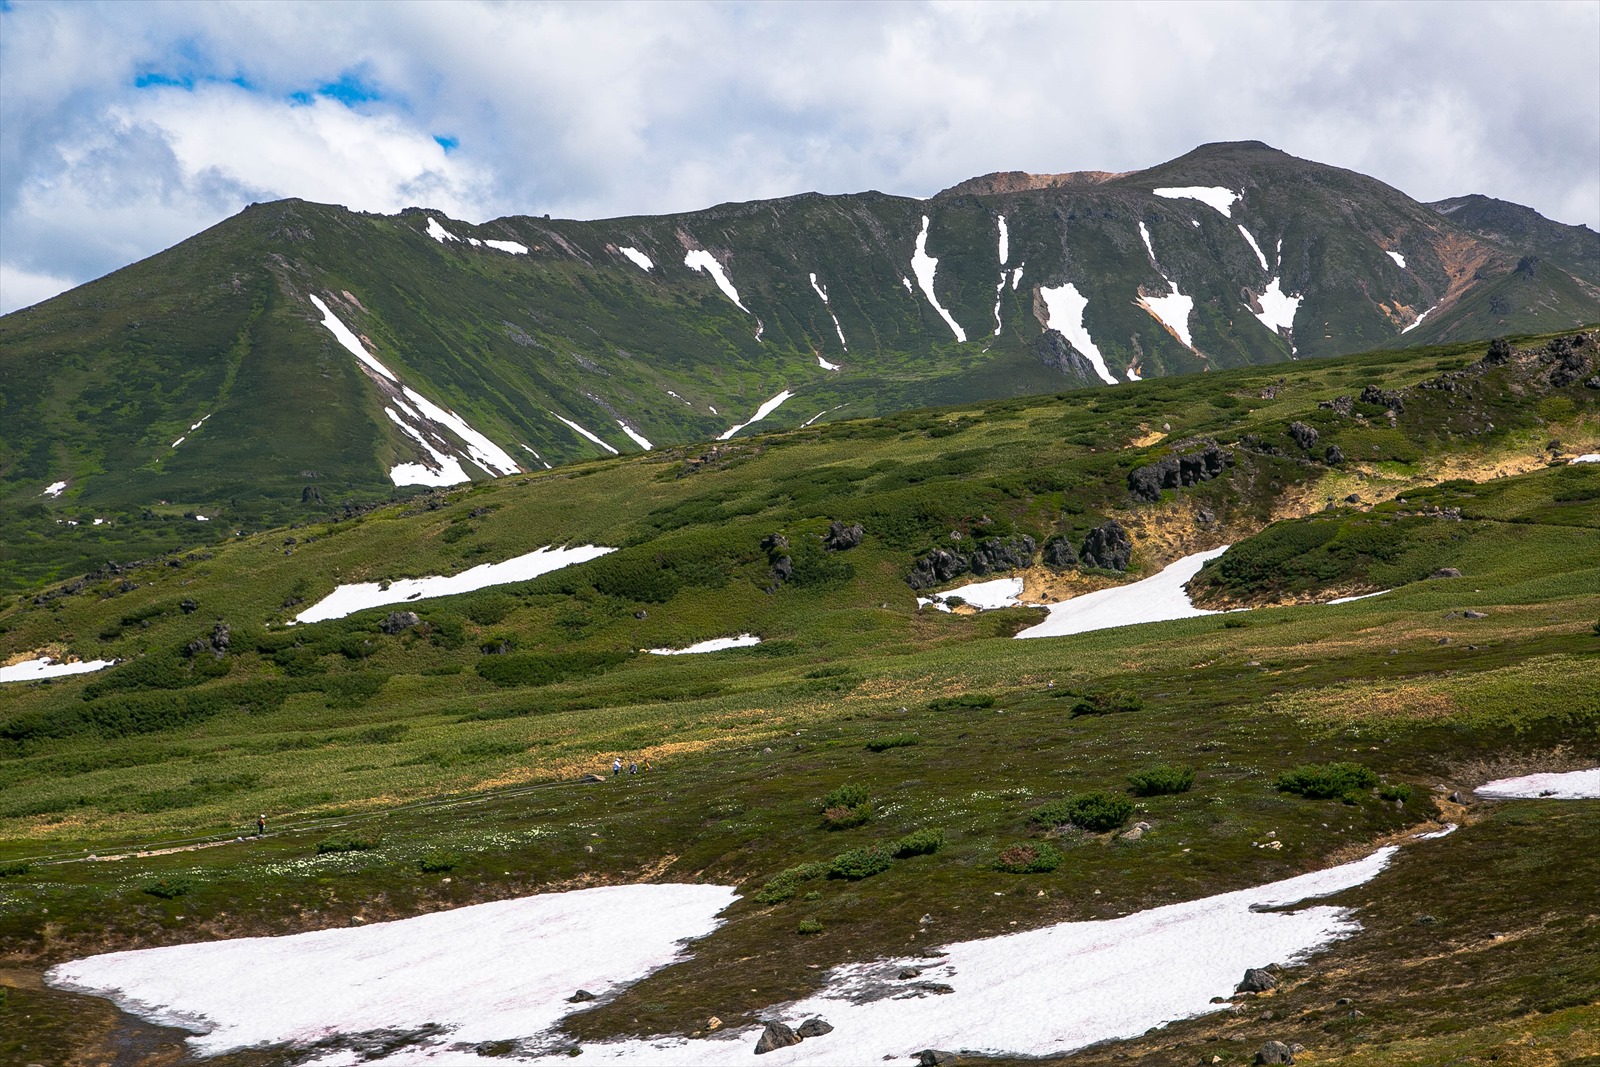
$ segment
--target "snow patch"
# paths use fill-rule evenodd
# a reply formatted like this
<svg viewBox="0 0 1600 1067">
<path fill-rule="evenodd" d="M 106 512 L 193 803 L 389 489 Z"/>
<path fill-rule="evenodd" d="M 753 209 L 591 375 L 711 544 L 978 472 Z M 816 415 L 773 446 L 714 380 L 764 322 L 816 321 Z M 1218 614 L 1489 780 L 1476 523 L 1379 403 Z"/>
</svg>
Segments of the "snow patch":
<svg viewBox="0 0 1600 1067">
<path fill-rule="evenodd" d="M 952 330 L 959 342 L 965 342 L 967 338 L 966 333 L 949 312 L 939 304 L 934 291 L 934 280 L 939 259 L 927 255 L 926 246 L 930 224 L 929 216 L 923 215 L 922 224 L 911 263 L 912 269 L 920 287 L 929 302 Z"/>
<path fill-rule="evenodd" d="M 542 464 L 545 469 L 553 469 L 551 464 L 543 459 L 539 453 L 526 444 L 519 444 L 522 449 L 530 454 L 538 461 Z"/>
<path fill-rule="evenodd" d="M 735 425 L 720 435 L 717 440 L 727 440 L 731 438 L 740 430 L 767 417 L 783 403 L 795 394 L 786 389 L 777 395 L 761 404 L 752 418 L 746 422 Z"/>
<path fill-rule="evenodd" d="M 819 354 L 816 356 L 819 366 L 823 369 L 833 371 L 841 370 L 840 365 L 832 363 Z"/>
<path fill-rule="evenodd" d="M 1149 254 L 1151 262 L 1171 290 L 1169 295 L 1161 297 L 1141 296 L 1136 304 L 1148 312 L 1177 336 L 1186 347 L 1193 347 L 1188 321 L 1194 306 L 1193 298 L 1182 294 L 1175 282 L 1166 275 L 1156 258 L 1149 232 L 1145 223 L 1141 219 L 1138 223 L 1138 229 Z"/>
<path fill-rule="evenodd" d="M 1136 368 L 1131 364 L 1126 371 L 1126 377 L 1130 382 L 1143 381 L 1142 376 L 1138 374 Z"/>
<path fill-rule="evenodd" d="M 210 518 L 202 514 L 195 514 L 195 520 L 203 522 L 210 521 Z"/>
<path fill-rule="evenodd" d="M 1265 291 L 1257 296 L 1257 300 L 1262 310 L 1258 312 L 1251 310 L 1251 314 L 1269 330 L 1281 336 L 1284 330 L 1292 332 L 1294 319 L 1303 297 L 1287 295 L 1281 289 L 1281 278 L 1274 276 Z"/>
<path fill-rule="evenodd" d="M 460 239 L 444 228 L 437 218 L 429 216 L 426 230 L 427 234 L 438 242 L 442 244 L 446 241 L 456 241 Z"/>
<path fill-rule="evenodd" d="M 948 603 L 950 598 L 958 598 L 966 604 L 980 611 L 1019 606 L 1024 582 L 1021 578 L 1002 578 L 984 582 L 974 583 L 951 590 L 932 594 L 926 598 L 918 597 L 917 602 L 919 607 L 930 605 L 948 613 L 951 609 Z"/>
<path fill-rule="evenodd" d="M 184 435 L 175 440 L 169 448 L 174 449 L 180 445 L 185 440 L 187 435 Z"/>
<path fill-rule="evenodd" d="M 1497 780 L 1478 787 L 1474 792 L 1479 796 L 1498 799 L 1600 799 L 1600 767 L 1564 773 L 1544 773 Z"/>
<path fill-rule="evenodd" d="M 341 618 L 365 609 L 475 591 L 487 587 L 525 581 L 564 567 L 585 562 L 616 550 L 609 547 L 584 545 L 573 547 L 544 547 L 499 563 L 482 564 L 452 576 L 436 576 L 395 580 L 388 583 L 371 582 L 340 585 L 333 592 L 295 617 L 295 623 L 311 623 Z"/>
<path fill-rule="evenodd" d="M 1414 834 L 1412 840 L 1433 840 L 1442 838 L 1449 835 L 1458 829 L 1458 824 L 1452 823 L 1446 823 L 1440 830 Z"/>
<path fill-rule="evenodd" d="M 1207 204 L 1227 217 L 1231 217 L 1231 206 L 1242 198 L 1242 193 L 1232 191 L 1224 187 L 1171 187 L 1153 189 L 1154 195 L 1169 199 L 1193 199 Z"/>
<path fill-rule="evenodd" d="M 470 459 L 491 474 L 502 475 L 518 473 L 520 469 L 514 458 L 469 424 L 452 410 L 448 410 L 437 405 L 407 385 L 402 390 L 405 396 L 429 419 L 447 427 L 465 443 Z"/>
<path fill-rule="evenodd" d="M 901 279 L 902 284 L 908 293 L 914 295 L 914 289 L 909 279 L 903 276 Z"/>
<path fill-rule="evenodd" d="M 618 450 L 585 428 L 573 421 L 550 410 L 548 413 L 591 442 L 603 448 L 613 455 L 619 455 Z"/>
<path fill-rule="evenodd" d="M 311 295 L 309 299 L 324 316 L 321 324 L 331 332 L 339 343 L 365 365 L 376 373 L 392 382 L 398 383 L 399 379 L 374 356 L 369 353 L 361 342 L 328 307 L 317 295 Z"/>
<path fill-rule="evenodd" d="M 617 424 L 629 438 L 645 450 L 648 451 L 653 449 L 653 444 L 641 434 L 636 431 L 624 421 L 620 420 L 615 420 Z"/>
<path fill-rule="evenodd" d="M 33 660 L 0 667 L 0 683 L 26 681 L 94 672 L 113 665 L 116 660 L 101 660 L 66 662 L 58 662 L 48 656 Z"/>
<path fill-rule="evenodd" d="M 1091 592 L 1048 606 L 1049 618 L 1040 624 L 1023 630 L 1015 635 L 1019 639 L 1066 636 L 1122 626 L 1195 617 L 1217 613 L 1193 606 L 1184 588 L 1206 562 L 1219 556 L 1226 550 L 1225 546 L 1181 558 L 1151 577 L 1126 585 Z"/>
<path fill-rule="evenodd" d="M 1600 463 L 1600 453 L 1587 453 L 1575 457 L 1569 462 L 1574 463 Z"/>
<path fill-rule="evenodd" d="M 1398 252 L 1386 250 L 1385 254 L 1389 256 L 1400 268 L 1406 269 L 1406 261 L 1404 255 Z"/>
<path fill-rule="evenodd" d="M 848 352 L 848 347 L 841 326 L 837 317 L 832 311 L 828 295 L 824 287 L 819 283 L 816 273 L 811 272 L 809 276 L 811 284 L 828 309 L 842 347 Z M 836 370 L 839 368 L 823 359 L 818 355 L 819 363 L 826 369 Z"/>
<path fill-rule="evenodd" d="M 1385 595 L 1393 590 L 1381 590 L 1374 592 L 1351 596 L 1337 598 L 1324 602 L 1328 606 L 1343 604 Z"/>
<path fill-rule="evenodd" d="M 1109 370 L 1102 355 L 1084 326 L 1084 313 L 1088 303 L 1071 282 L 1054 288 L 1043 287 L 1039 290 L 1047 309 L 1047 328 L 1056 330 L 1089 359 L 1099 377 L 1107 384 L 1116 384 L 1116 379 Z"/>
<path fill-rule="evenodd" d="M 1263 252 L 1253 235 L 1240 223 L 1237 228 L 1247 242 L 1259 261 L 1263 272 L 1271 270 Z"/>
<path fill-rule="evenodd" d="M 66 487 L 68 483 L 65 481 L 56 481 L 47 486 L 40 495 L 52 497 L 59 497 Z"/>
<path fill-rule="evenodd" d="M 618 250 L 626 257 L 642 269 L 648 272 L 654 269 L 654 264 L 650 257 L 638 249 L 630 247 L 623 247 Z"/>
<path fill-rule="evenodd" d="M 447 486 L 470 481 L 470 477 L 462 467 L 458 459 L 440 451 L 418 430 L 410 425 L 391 408 L 385 407 L 385 413 L 400 429 L 414 440 L 434 460 L 435 466 L 419 463 L 404 463 L 396 465 L 389 472 L 391 479 L 397 486 L 408 485 Z"/>
<path fill-rule="evenodd" d="M 997 215 L 998 227 L 998 261 L 1003 268 L 1009 260 L 1009 239 L 1007 221 L 1004 215 Z"/>
<path fill-rule="evenodd" d="M 703 641 L 680 649 L 658 648 L 640 650 L 653 655 L 675 655 L 708 653 L 738 647 L 747 647 L 761 643 L 760 637 L 745 632 L 735 637 L 720 638 Z"/>
<path fill-rule="evenodd" d="M 518 242 L 490 239 L 485 239 L 482 244 L 495 249 L 514 254 L 528 254 L 530 248 Z"/>
<path fill-rule="evenodd" d="M 1022 277 L 1025 264 L 1017 267 L 1013 270 L 1011 278 L 1011 289 L 1016 292 Z"/>
<path fill-rule="evenodd" d="M 578 987 L 606 995 L 682 957 L 684 940 L 709 934 L 718 924 L 717 914 L 734 900 L 733 888 L 712 885 L 652 884 L 593 888 L 494 902 L 353 928 L 334 928 L 287 936 L 233 939 L 106 954 L 57 965 L 46 976 L 52 986 L 103 996 L 144 1019 L 197 1032 L 188 1043 L 193 1055 L 210 1056 L 258 1045 L 313 1042 L 329 1035 L 387 1028 L 408 1029 L 427 1019 L 450 1027 L 449 1041 L 473 1042 L 548 1031 L 575 1008 L 564 1002 Z M 414 1062 L 414 1050 L 397 1053 L 396 1061 Z"/>
<path fill-rule="evenodd" d="M 723 266 L 709 252 L 702 250 L 693 250 L 686 255 L 684 262 L 687 267 L 710 274 L 720 290 L 737 306 L 748 314 L 748 310 L 742 303 L 737 291 L 727 276 Z"/>
<path fill-rule="evenodd" d="M 1438 305 L 1434 305 L 1423 312 L 1410 324 L 1402 328 L 1400 332 L 1402 335 L 1409 332 L 1421 325 L 1426 318 L 1436 309 Z"/>
</svg>

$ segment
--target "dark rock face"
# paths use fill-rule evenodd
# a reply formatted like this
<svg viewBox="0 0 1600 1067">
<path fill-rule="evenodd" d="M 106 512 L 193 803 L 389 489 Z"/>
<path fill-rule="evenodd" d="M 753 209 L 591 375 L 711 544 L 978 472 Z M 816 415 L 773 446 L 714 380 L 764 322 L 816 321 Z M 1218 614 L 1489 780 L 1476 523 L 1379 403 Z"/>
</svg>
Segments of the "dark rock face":
<svg viewBox="0 0 1600 1067">
<path fill-rule="evenodd" d="M 1121 571 L 1125 571 L 1130 560 L 1132 545 L 1131 539 L 1117 520 L 1110 520 L 1101 526 L 1092 529 L 1084 541 L 1080 555 L 1085 566 Z"/>
<path fill-rule="evenodd" d="M 1185 454 L 1168 456 L 1151 465 L 1135 468 L 1128 476 L 1128 488 L 1136 499 L 1147 502 L 1159 502 L 1161 490 L 1187 487 L 1220 476 L 1233 462 L 1233 456 L 1212 444 L 1201 450 Z"/>
<path fill-rule="evenodd" d="M 864 534 L 864 528 L 859 524 L 846 525 L 838 521 L 833 521 L 824 540 L 825 549 L 836 551 L 845 551 L 860 546 Z"/>
<path fill-rule="evenodd" d="M 961 1063 L 961 1058 L 956 1053 L 944 1050 L 924 1049 L 917 1053 L 919 1067 L 945 1067 Z"/>
<path fill-rule="evenodd" d="M 812 1038 L 821 1036 L 833 1031 L 833 1026 L 820 1017 L 814 1017 L 803 1022 L 796 1030 L 797 1035 L 802 1038 Z"/>
<path fill-rule="evenodd" d="M 1044 332 L 1036 343 L 1036 352 L 1044 365 L 1067 376 L 1077 378 L 1087 383 L 1097 383 L 1100 379 L 1088 359 L 1070 344 L 1060 332 L 1052 329 Z"/>
<path fill-rule="evenodd" d="M 421 619 L 415 612 L 407 611 L 402 612 L 396 611 L 389 614 L 380 624 L 380 628 L 384 633 L 392 635 L 401 633 L 405 630 L 420 625 Z"/>
<path fill-rule="evenodd" d="M 1591 361 L 1584 352 L 1573 348 L 1567 342 L 1558 351 L 1556 342 L 1566 342 L 1565 338 L 1558 338 L 1551 342 L 1548 351 L 1558 359 L 1557 365 L 1550 375 L 1550 384 L 1554 387 L 1563 388 L 1581 379 L 1591 371 Z"/>
<path fill-rule="evenodd" d="M 919 560 L 906 580 L 912 589 L 918 590 L 940 584 L 965 573 L 983 575 L 1030 566 L 1038 547 L 1032 537 L 1023 535 L 1005 539 L 992 537 L 980 542 L 966 553 L 936 548 Z"/>
<path fill-rule="evenodd" d="M 777 1021 L 769 1021 L 754 1049 L 755 1054 L 759 1055 L 781 1048 L 798 1044 L 804 1039 L 787 1025 Z"/>
<path fill-rule="evenodd" d="M 1067 537 L 1058 535 L 1047 541 L 1042 552 L 1042 563 L 1053 568 L 1065 570 L 1075 568 L 1079 563 L 1077 551 Z"/>
<path fill-rule="evenodd" d="M 188 644 L 185 649 L 186 656 L 193 657 L 208 653 L 220 660 L 227 654 L 231 641 L 231 629 L 225 621 L 217 621 L 210 638 L 198 638 Z"/>
<path fill-rule="evenodd" d="M 1257 1052 L 1254 1063 L 1258 1065 L 1271 1064 L 1295 1064 L 1293 1049 L 1289 1045 L 1278 1041 L 1267 1041 Z"/>
<path fill-rule="evenodd" d="M 1330 465 L 1339 465 L 1344 463 L 1345 458 L 1341 448 L 1336 445 L 1329 445 L 1326 450 L 1325 455 L 1325 461 Z"/>
<path fill-rule="evenodd" d="M 1278 984 L 1278 978 L 1270 971 L 1263 968 L 1248 968 L 1241 982 L 1235 988 L 1235 993 L 1259 993 L 1274 989 Z"/>
<path fill-rule="evenodd" d="M 768 591 L 774 591 L 777 585 L 789 581 L 793 574 L 793 559 L 787 552 L 789 545 L 787 537 L 780 533 L 774 532 L 761 540 L 761 548 L 767 552 L 769 563 L 769 574 L 774 580 L 774 584 Z"/>
<path fill-rule="evenodd" d="M 597 1000 L 597 995 L 585 989 L 578 989 L 571 997 L 567 998 L 567 1003 L 582 1003 Z"/>
<path fill-rule="evenodd" d="M 180 602 L 180 609 L 185 614 L 191 614 L 198 609 L 197 603 L 192 599 L 187 598 Z"/>
<path fill-rule="evenodd" d="M 1364 388 L 1359 398 L 1360 402 L 1380 406 L 1397 413 L 1404 411 L 1403 399 L 1399 391 L 1383 390 L 1375 386 L 1370 385 Z"/>
<path fill-rule="evenodd" d="M 1483 360 L 1487 364 L 1494 365 L 1507 363 L 1511 359 L 1512 350 L 1508 341 L 1502 337 L 1492 341 Z"/>
<path fill-rule="evenodd" d="M 1434 578 L 1458 578 L 1462 576 L 1459 569 L 1452 567 L 1441 567 L 1430 576 Z"/>
<path fill-rule="evenodd" d="M 301 500 L 302 503 L 312 503 L 321 504 L 325 501 L 317 488 L 313 486 L 307 485 L 302 489 Z"/>
<path fill-rule="evenodd" d="M 1288 425 L 1287 432 L 1296 445 L 1309 452 L 1320 436 L 1316 429 L 1301 421 L 1295 421 Z"/>
<path fill-rule="evenodd" d="M 1319 401 L 1318 408 L 1332 410 L 1341 416 L 1348 417 L 1353 413 L 1354 399 L 1348 396 L 1340 396 L 1331 401 Z"/>
</svg>

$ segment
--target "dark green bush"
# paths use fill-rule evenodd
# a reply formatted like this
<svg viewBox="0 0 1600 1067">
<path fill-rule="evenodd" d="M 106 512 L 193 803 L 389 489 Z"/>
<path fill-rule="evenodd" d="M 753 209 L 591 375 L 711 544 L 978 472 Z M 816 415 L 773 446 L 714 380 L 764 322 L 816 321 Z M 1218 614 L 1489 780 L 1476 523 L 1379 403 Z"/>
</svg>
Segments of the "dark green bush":
<svg viewBox="0 0 1600 1067">
<path fill-rule="evenodd" d="M 893 856 L 890 850 L 881 846 L 867 846 L 845 851 L 835 857 L 829 867 L 828 877 L 852 880 L 860 880 L 888 870 L 893 865 Z"/>
<path fill-rule="evenodd" d="M 824 926 L 820 919 L 812 918 L 808 918 L 801 921 L 797 927 L 797 933 L 801 935 L 809 935 L 823 932 Z"/>
<path fill-rule="evenodd" d="M 27 874 L 31 869 L 31 865 L 23 860 L 10 862 L 0 863 L 0 878 L 18 876 Z"/>
<path fill-rule="evenodd" d="M 868 802 L 869 796 L 867 789 L 863 786 L 855 784 L 845 784 L 832 790 L 824 797 L 822 805 L 823 809 L 838 807 L 856 807 L 864 805 Z"/>
<path fill-rule="evenodd" d="M 1061 852 L 1047 843 L 1023 843 L 1009 846 L 1000 852 L 994 864 L 995 869 L 1003 872 L 1018 874 L 1051 872 L 1058 868 L 1063 858 Z"/>
<path fill-rule="evenodd" d="M 1100 692 L 1070 693 L 1061 696 L 1073 700 L 1070 710 L 1072 717 L 1111 714 L 1140 711 L 1143 707 L 1143 700 L 1137 694 L 1123 690 Z"/>
<path fill-rule="evenodd" d="M 183 876 L 174 876 L 162 877 L 149 882 L 140 887 L 140 892 L 163 899 L 170 900 L 184 895 L 191 891 L 193 884 L 191 880 Z"/>
<path fill-rule="evenodd" d="M 772 878 L 753 898 L 759 903 L 766 904 L 780 903 L 793 897 L 801 883 L 824 877 L 829 873 L 829 864 L 814 862 L 788 868 Z"/>
<path fill-rule="evenodd" d="M 911 734 L 902 734 L 873 739 L 866 744 L 866 749 L 873 752 L 881 752 L 896 748 L 914 746 L 920 743 L 920 738 Z"/>
<path fill-rule="evenodd" d="M 1382 786 L 1379 791 L 1380 798 L 1386 801 L 1403 803 L 1410 800 L 1413 792 L 1411 786 L 1401 783 L 1393 783 Z"/>
<path fill-rule="evenodd" d="M 1192 787 L 1196 773 L 1194 768 L 1162 765 L 1132 774 L 1128 777 L 1130 791 L 1137 796 L 1151 796 L 1183 793 Z"/>
<path fill-rule="evenodd" d="M 372 850 L 376 848 L 378 843 L 375 839 L 352 835 L 337 835 L 320 841 L 316 846 L 318 855 Z"/>
<path fill-rule="evenodd" d="M 1295 793 L 1313 799 L 1346 798 L 1377 785 L 1377 775 L 1370 769 L 1354 762 L 1332 762 L 1323 764 L 1305 764 L 1279 775 L 1274 784 L 1279 791 Z"/>
<path fill-rule="evenodd" d="M 902 837 L 896 845 L 893 853 L 896 859 L 935 853 L 942 847 L 944 840 L 943 831 L 937 828 L 924 828 Z"/>
<path fill-rule="evenodd" d="M 1093 791 L 1042 805 L 1029 813 L 1029 823 L 1045 827 L 1069 825 L 1094 833 L 1108 832 L 1121 826 L 1132 813 L 1133 803 L 1125 797 L 1102 791 Z"/>
<path fill-rule="evenodd" d="M 546 654 L 517 654 L 488 656 L 478 662 L 476 669 L 480 676 L 501 687 L 530 687 L 548 685 L 574 676 L 599 674 L 625 661 L 629 656 L 616 652 L 570 652 Z"/>
<path fill-rule="evenodd" d="M 969 694 L 959 697 L 939 698 L 929 702 L 927 706 L 932 711 L 978 710 L 985 709 L 993 706 L 995 702 L 994 696 L 983 694 Z"/>
<path fill-rule="evenodd" d="M 444 873 L 452 871 L 460 865 L 461 861 L 460 857 L 451 853 L 436 853 L 423 856 L 418 859 L 418 868 L 425 873 Z"/>
</svg>

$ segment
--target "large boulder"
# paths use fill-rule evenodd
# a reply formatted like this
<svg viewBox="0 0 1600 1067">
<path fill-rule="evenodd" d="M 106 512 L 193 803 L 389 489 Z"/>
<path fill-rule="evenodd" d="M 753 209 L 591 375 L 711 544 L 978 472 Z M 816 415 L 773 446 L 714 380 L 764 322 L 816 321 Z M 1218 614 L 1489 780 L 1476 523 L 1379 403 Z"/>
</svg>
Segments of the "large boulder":
<svg viewBox="0 0 1600 1067">
<path fill-rule="evenodd" d="M 1064 570 L 1075 568 L 1079 562 L 1078 554 L 1068 537 L 1058 535 L 1050 539 L 1045 543 L 1042 554 L 1042 562 L 1049 567 Z"/>
<path fill-rule="evenodd" d="M 754 1053 L 759 1055 L 781 1048 L 799 1044 L 804 1039 L 787 1025 L 779 1021 L 769 1021 L 755 1047 Z"/>
<path fill-rule="evenodd" d="M 1275 989 L 1278 984 L 1278 977 L 1266 968 L 1250 968 L 1245 971 L 1242 981 L 1235 987 L 1235 993 L 1260 993 Z"/>
<path fill-rule="evenodd" d="M 1125 571 L 1130 561 L 1132 545 L 1131 539 L 1121 525 L 1113 519 L 1091 530 L 1085 539 L 1079 555 L 1084 566 L 1120 571 Z"/>
<path fill-rule="evenodd" d="M 1202 449 L 1182 454 L 1169 455 L 1155 463 L 1134 469 L 1128 476 L 1128 486 L 1131 494 L 1138 500 L 1149 502 L 1159 501 L 1162 490 L 1188 487 L 1220 476 L 1233 462 L 1233 456 L 1213 443 Z"/>
<path fill-rule="evenodd" d="M 1294 1047 L 1283 1042 L 1273 1040 L 1265 1042 L 1257 1052 L 1254 1063 L 1258 1065 L 1287 1064 L 1295 1064 Z"/>
<path fill-rule="evenodd" d="M 1004 539 L 993 537 L 984 540 L 965 552 L 939 548 L 931 551 L 918 560 L 905 582 L 913 589 L 919 590 L 945 583 L 962 574 L 969 573 L 981 575 L 1027 567 L 1032 564 L 1038 546 L 1031 536 L 1022 535 Z"/>
<path fill-rule="evenodd" d="M 797 1035 L 802 1038 L 812 1038 L 821 1036 L 833 1031 L 833 1026 L 820 1017 L 814 1017 L 803 1022 L 796 1030 Z"/>
<path fill-rule="evenodd" d="M 1295 444 L 1304 450 L 1310 451 L 1316 443 L 1320 436 L 1317 430 L 1304 422 L 1298 420 L 1290 423 L 1287 429 L 1288 434 Z"/>
<path fill-rule="evenodd" d="M 396 611 L 388 614 L 380 624 L 380 629 L 386 634 L 395 635 L 420 624 L 421 620 L 417 613 L 410 611 Z"/>
<path fill-rule="evenodd" d="M 1364 388 L 1359 398 L 1360 402 L 1380 406 L 1392 412 L 1404 412 L 1403 398 L 1398 391 L 1383 390 L 1376 386 L 1370 385 Z"/>
<path fill-rule="evenodd" d="M 836 551 L 843 551 L 851 549 L 860 545 L 864 535 L 864 528 L 859 524 L 853 524 L 847 525 L 839 521 L 833 521 L 824 540 L 825 548 Z"/>
</svg>

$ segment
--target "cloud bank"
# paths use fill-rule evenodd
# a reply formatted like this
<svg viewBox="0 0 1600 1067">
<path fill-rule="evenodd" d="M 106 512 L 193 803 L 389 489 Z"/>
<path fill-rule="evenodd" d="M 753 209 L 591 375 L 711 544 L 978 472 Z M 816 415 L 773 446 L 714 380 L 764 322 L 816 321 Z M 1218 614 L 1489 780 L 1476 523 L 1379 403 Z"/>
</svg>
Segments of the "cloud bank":
<svg viewBox="0 0 1600 1067">
<path fill-rule="evenodd" d="M 667 212 L 804 191 L 929 194 L 970 176 L 996 170 L 1136 169 L 1162 162 L 1209 140 L 1260 139 L 1294 154 L 1369 173 L 1425 201 L 1476 191 L 1527 204 L 1563 222 L 1600 226 L 1600 4 L 1121 4 L 629 5 L 86 3 L 0 2 L 0 312 L 12 310 L 161 250 L 257 200 L 295 196 L 384 213 L 422 204 L 474 222 L 516 212 L 586 218 Z"/>
</svg>

